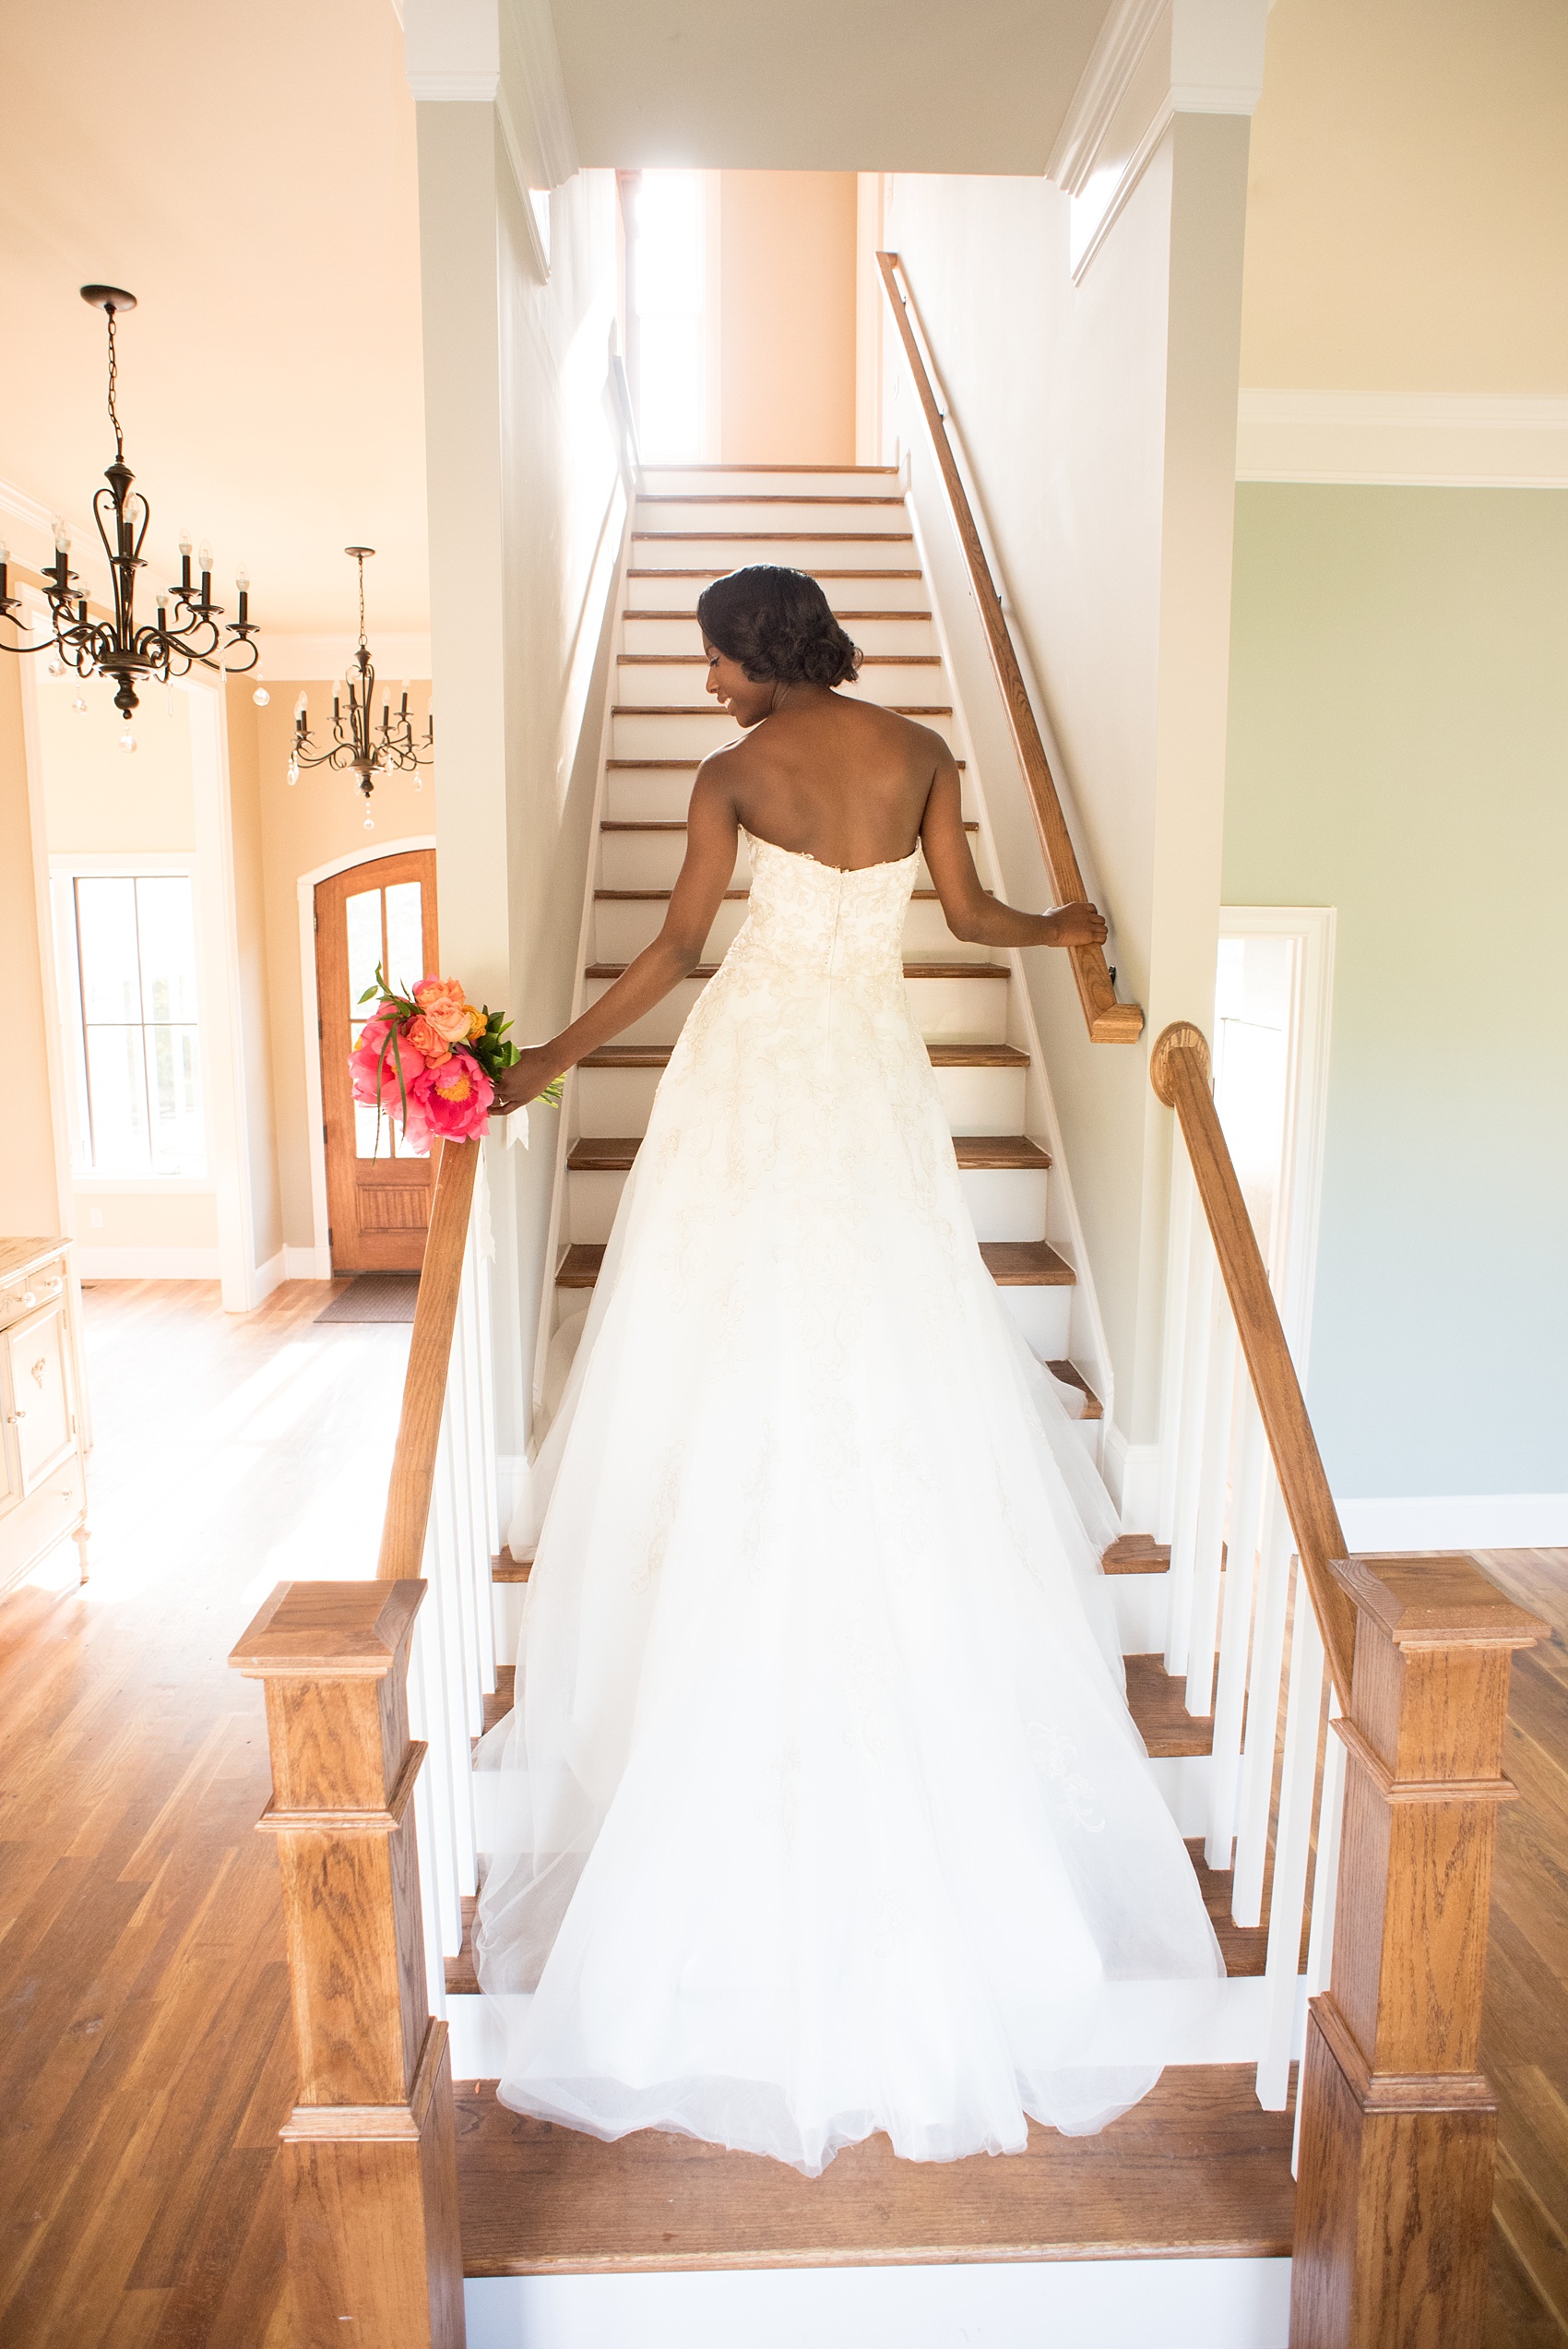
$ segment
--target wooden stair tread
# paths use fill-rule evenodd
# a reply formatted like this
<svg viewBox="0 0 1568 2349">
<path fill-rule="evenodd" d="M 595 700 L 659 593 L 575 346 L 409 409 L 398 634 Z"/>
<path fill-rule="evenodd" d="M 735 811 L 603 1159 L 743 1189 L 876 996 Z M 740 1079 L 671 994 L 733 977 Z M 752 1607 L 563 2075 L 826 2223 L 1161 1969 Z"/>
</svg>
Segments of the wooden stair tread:
<svg viewBox="0 0 1568 2349">
<path fill-rule="evenodd" d="M 1158 1544 L 1148 1534 L 1135 1533 L 1122 1536 L 1111 1544 L 1102 1556 L 1102 1570 L 1108 1575 L 1122 1575 L 1169 1572 L 1170 1553 L 1169 1545 Z"/>
<path fill-rule="evenodd" d="M 1075 1284 L 1074 1270 L 1045 1242 L 981 1242 L 980 1254 L 999 1286 L 1063 1286 Z M 556 1275 L 557 1288 L 590 1288 L 595 1284 L 603 1260 L 604 1244 L 574 1242 L 565 1247 Z"/>
<path fill-rule="evenodd" d="M 673 893 L 671 889 L 595 888 L 594 901 L 669 901 Z M 914 901 L 936 901 L 938 893 L 933 889 L 915 889 L 910 893 Z M 749 898 L 750 892 L 749 888 L 727 889 L 724 893 L 726 900 L 743 900 Z M 873 866 L 860 870 L 874 870 L 879 868 Z"/>
<path fill-rule="evenodd" d="M 735 722 L 731 713 L 713 700 L 696 704 L 655 705 L 649 704 L 616 704 L 612 707 L 611 717 L 656 716 L 707 717 Z M 877 705 L 888 709 L 890 713 L 916 717 L 953 715 L 951 705 Z"/>
<path fill-rule="evenodd" d="M 496 1582 L 525 1582 L 529 1579 L 534 1555 L 529 1553 L 520 1559 L 514 1556 L 508 1546 L 492 1558 L 492 1581 Z M 510 1671 L 511 1667 L 497 1667 L 498 1681 L 503 1671 Z"/>
<path fill-rule="evenodd" d="M 850 505 L 869 507 L 903 507 L 904 499 L 899 495 L 854 492 L 840 493 L 818 492 L 663 492 L 644 487 L 639 493 L 640 501 L 661 506 L 675 505 Z"/>
<path fill-rule="evenodd" d="M 643 771 L 647 770 L 695 772 L 701 761 L 695 757 L 673 758 L 647 757 L 639 758 L 607 758 L 604 762 L 606 771 Z M 960 772 L 966 768 L 966 761 L 959 757 L 953 761 Z"/>
<path fill-rule="evenodd" d="M 883 621 L 929 622 L 932 616 L 930 610 L 911 607 L 841 609 L 833 615 L 841 622 Z M 623 607 L 623 620 L 636 622 L 678 620 L 696 625 L 695 606 L 690 612 L 653 607 Z M 877 574 L 866 576 L 906 576 L 901 574 Z"/>
<path fill-rule="evenodd" d="M 994 1241 L 980 1243 L 980 1253 L 998 1286 L 1067 1286 L 1075 1284 L 1075 1271 L 1046 1241 Z"/>
<path fill-rule="evenodd" d="M 1031 2125 L 1027 2151 L 1002 2160 L 980 2154 L 957 2163 L 900 2162 L 882 2135 L 842 2150 L 820 2179 L 807 2180 L 784 2164 L 659 2131 L 640 2131 L 612 2144 L 507 2111 L 489 2083 L 461 2084 L 455 2098 L 464 2272 L 483 2275 L 1156 2256 L 1284 2257 L 1291 2250 L 1294 2193 L 1289 2166 L 1293 2115 L 1259 2109 L 1253 2066 L 1169 2067 L 1149 2096 L 1097 2136 L 1072 2138 Z"/>
<path fill-rule="evenodd" d="M 1049 1152 L 1031 1139 L 1021 1136 L 956 1137 L 954 1144 L 959 1168 L 1048 1170 L 1051 1163 Z M 623 1171 L 629 1168 L 642 1139 L 641 1136 L 580 1136 L 572 1146 L 567 1158 L 567 1168 L 577 1171 Z"/>
<path fill-rule="evenodd" d="M 1044 1365 L 1058 1380 L 1078 1389 L 1086 1399 L 1081 1416 L 1085 1421 L 1098 1421 L 1103 1417 L 1103 1407 L 1099 1399 L 1075 1366 L 1069 1360 L 1050 1360 Z"/>
<path fill-rule="evenodd" d="M 658 653 L 622 653 L 617 655 L 617 665 L 676 665 L 707 667 L 706 656 L 699 650 L 693 652 Z M 925 665 L 941 667 L 941 655 L 891 654 L 861 654 L 861 666 L 881 665 Z"/>
<path fill-rule="evenodd" d="M 810 543 L 826 544 L 912 543 L 912 531 L 810 530 L 713 530 L 666 531 L 662 530 L 633 530 L 633 543 Z"/>
<path fill-rule="evenodd" d="M 729 575 L 725 566 L 629 566 L 626 575 L 628 580 L 637 578 L 701 578 L 713 580 Z M 806 575 L 820 581 L 826 578 L 920 579 L 923 577 L 918 568 L 901 569 L 878 566 L 871 569 L 850 567 L 809 569 Z"/>
<path fill-rule="evenodd" d="M 930 1043 L 926 1047 L 932 1068 L 980 1067 L 1025 1068 L 1028 1064 L 1028 1055 L 1019 1048 L 1005 1044 L 958 1044 Z M 662 1067 L 667 1064 L 673 1047 L 667 1044 L 624 1045 L 611 1044 L 583 1056 L 579 1067 Z"/>
<path fill-rule="evenodd" d="M 651 819 L 603 818 L 599 827 L 601 832 L 651 834 L 686 833 L 689 827 L 686 819 Z M 963 829 L 975 834 L 979 829 L 978 819 L 964 819 Z M 671 762 L 683 765 L 689 762 Z M 647 762 L 660 764 L 665 762 Z"/>
<path fill-rule="evenodd" d="M 1233 1890 L 1232 1871 L 1210 1869 L 1203 1858 L 1204 1840 L 1200 1837 L 1187 1840 L 1186 1845 L 1224 1961 L 1228 1978 L 1257 1978 L 1265 1974 L 1268 1932 L 1266 1922 L 1254 1928 L 1236 1925 L 1229 1913 Z"/>
<path fill-rule="evenodd" d="M 1205 1756 L 1212 1751 L 1212 1717 L 1189 1715 L 1184 1701 L 1185 1679 L 1167 1673 L 1161 1653 L 1126 1655 L 1124 1661 L 1128 1705 L 1152 1758 Z"/>
<path fill-rule="evenodd" d="M 1010 975 L 1007 966 L 992 963 L 911 959 L 905 961 L 902 973 L 906 979 L 1007 979 Z M 624 974 L 630 966 L 624 962 L 597 962 L 585 967 L 586 978 L 612 980 Z M 719 967 L 716 962 L 696 965 L 686 974 L 689 979 L 705 981 L 716 975 Z"/>
</svg>

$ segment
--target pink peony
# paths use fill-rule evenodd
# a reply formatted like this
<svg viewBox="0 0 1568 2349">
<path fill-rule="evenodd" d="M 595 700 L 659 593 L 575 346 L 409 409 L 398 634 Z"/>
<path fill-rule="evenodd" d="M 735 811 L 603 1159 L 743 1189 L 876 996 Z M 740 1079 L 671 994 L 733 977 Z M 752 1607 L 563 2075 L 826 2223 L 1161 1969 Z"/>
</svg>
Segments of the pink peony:
<svg viewBox="0 0 1568 2349">
<path fill-rule="evenodd" d="M 452 1046 L 434 1027 L 427 1016 L 422 1012 L 417 1014 L 407 1022 L 402 1031 L 404 1043 L 412 1045 L 429 1067 L 440 1066 L 451 1057 Z"/>
<path fill-rule="evenodd" d="M 466 1002 L 464 990 L 460 983 L 433 975 L 426 978 L 413 989 L 414 1000 L 437 1033 L 449 1043 L 464 1041 L 468 1035 L 471 1008 Z"/>
<path fill-rule="evenodd" d="M 396 1021 L 396 1014 L 384 1009 L 365 1022 L 350 1056 L 353 1099 L 369 1105 L 379 1103 L 382 1113 L 402 1124 L 406 1098 L 408 1109 L 403 1139 L 411 1150 L 422 1153 L 429 1150 L 431 1136 L 429 1123 L 416 1092 L 416 1086 L 427 1074 L 425 1056 L 405 1037 L 398 1038 L 397 1056 L 389 1046 L 382 1059 L 383 1047 Z"/>
<path fill-rule="evenodd" d="M 432 1133 L 464 1141 L 487 1131 L 488 1111 L 495 1094 L 492 1080 L 469 1054 L 455 1054 L 443 1067 L 425 1069 L 410 1089 L 411 1104 L 415 1099 Z"/>
</svg>

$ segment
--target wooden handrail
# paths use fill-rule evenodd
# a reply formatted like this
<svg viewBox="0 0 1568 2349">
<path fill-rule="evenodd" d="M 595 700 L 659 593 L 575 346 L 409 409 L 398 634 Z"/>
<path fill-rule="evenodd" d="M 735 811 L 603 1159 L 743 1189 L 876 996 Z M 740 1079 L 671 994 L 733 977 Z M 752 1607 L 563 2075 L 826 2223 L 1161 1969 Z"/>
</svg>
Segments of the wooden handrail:
<svg viewBox="0 0 1568 2349">
<path fill-rule="evenodd" d="M 897 253 L 878 252 L 877 263 L 922 411 L 983 625 L 992 666 L 1001 690 L 1015 745 L 1028 782 L 1032 808 L 1053 895 L 1060 904 L 1088 902 L 1045 748 L 945 424 L 909 316 L 913 296 L 897 280 L 902 265 Z M 1142 1035 L 1145 1019 L 1140 1006 L 1119 1002 L 1102 948 L 1084 944 L 1068 950 L 1090 1038 L 1097 1043 L 1133 1043 Z"/>
<path fill-rule="evenodd" d="M 472 1198 L 481 1145 L 442 1140 L 417 1302 L 377 1568 L 379 1580 L 418 1578 L 422 1567 Z"/>
<path fill-rule="evenodd" d="M 1212 1097 L 1207 1043 L 1199 1028 L 1177 1021 L 1160 1032 L 1150 1055 L 1150 1080 L 1158 1099 L 1177 1115 L 1239 1336 L 1277 1475 L 1323 1638 L 1336 1692 L 1346 1713 L 1350 1710 L 1356 1611 L 1333 1567 L 1347 1556 L 1347 1545 L 1262 1258 Z"/>
</svg>

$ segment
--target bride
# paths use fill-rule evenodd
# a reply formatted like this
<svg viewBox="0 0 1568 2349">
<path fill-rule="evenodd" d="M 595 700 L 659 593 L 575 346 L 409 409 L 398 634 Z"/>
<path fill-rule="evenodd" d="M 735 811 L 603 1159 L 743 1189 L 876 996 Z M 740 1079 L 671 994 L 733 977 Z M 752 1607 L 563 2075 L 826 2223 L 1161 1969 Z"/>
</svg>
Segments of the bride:
<svg viewBox="0 0 1568 2349">
<path fill-rule="evenodd" d="M 979 1254 L 934 1079 L 903 986 L 901 933 L 921 852 L 954 935 L 992 947 L 1065 946 L 1106 936 L 1090 906 L 1028 915 L 980 888 L 963 827 L 956 762 L 934 732 L 837 693 L 860 658 L 809 577 L 758 566 L 722 578 L 698 599 L 709 691 L 744 732 L 697 770 L 683 864 L 660 935 L 586 1014 L 509 1071 L 505 1101 L 516 1106 L 657 1005 L 696 964 L 747 836 L 752 875 L 748 918 L 680 1033 L 624 1194 L 575 1365 L 536 1468 L 544 1507 L 517 1663 L 516 1707 L 479 1749 L 485 1874 L 473 1938 L 480 1981 L 506 2016 L 505 2104 L 607 2140 L 652 2126 L 773 2156 L 816 2176 L 840 2146 L 884 2129 L 899 2154 L 925 2161 L 1023 2149 L 1028 2116 L 1075 2134 L 1096 2131 L 1146 2092 L 1212 2002 L 1223 1967 L 1194 1876 L 1125 1705 L 1120 1651 L 1099 1558 L 1117 1524 L 1056 1383 L 1018 1337 Z"/>
</svg>

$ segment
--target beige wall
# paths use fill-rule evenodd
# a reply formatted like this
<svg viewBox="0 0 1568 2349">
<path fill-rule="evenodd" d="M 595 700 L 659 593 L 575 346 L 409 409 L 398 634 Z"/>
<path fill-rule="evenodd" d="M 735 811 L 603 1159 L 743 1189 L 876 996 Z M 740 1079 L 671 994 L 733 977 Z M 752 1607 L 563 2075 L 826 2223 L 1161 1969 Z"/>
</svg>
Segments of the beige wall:
<svg viewBox="0 0 1568 2349">
<path fill-rule="evenodd" d="M 853 173 L 727 171 L 720 174 L 720 427 L 723 462 L 853 464 L 855 457 L 857 178 Z"/>
<path fill-rule="evenodd" d="M 49 853 L 194 853 L 196 843 L 189 710 L 186 694 L 148 685 L 129 726 L 113 705 L 113 686 L 102 678 L 81 680 L 70 671 L 56 678 L 39 666 L 36 721 Z M 138 745 L 134 754 L 120 750 L 119 740 L 128 730 Z M 71 706 L 77 698 L 88 704 L 80 713 Z"/>
<path fill-rule="evenodd" d="M 20 662 L 0 653 L 0 996 L 7 1008 L 6 1103 L 0 1123 L 0 1234 L 15 1236 L 53 1234 L 61 1225 L 60 1193 L 56 1175 L 45 1022 L 51 1011 L 45 1001 L 39 946 L 34 855 L 23 729 Z"/>
<path fill-rule="evenodd" d="M 396 776 L 376 786 L 371 811 L 375 830 L 364 830 L 365 805 L 353 777 L 327 769 L 304 769 L 294 786 L 286 781 L 294 708 L 302 683 L 268 678 L 269 706 L 256 709 L 248 685 L 237 681 L 229 687 L 230 762 L 234 807 L 236 888 L 243 1015 L 248 1033 L 265 1032 L 267 1051 L 247 1063 L 253 1195 L 258 1257 L 266 1260 L 262 1242 L 267 1159 L 274 1164 L 273 1246 L 304 1249 L 313 1245 L 307 1041 L 304 1034 L 298 881 L 303 875 L 339 859 L 353 859 L 435 830 L 435 788 L 430 768 L 419 777 Z M 317 739 L 330 712 L 330 686 L 316 680 L 304 686 Z M 428 682 L 410 686 L 410 711 L 422 733 L 429 699 Z"/>
<path fill-rule="evenodd" d="M 1568 391 L 1568 10 L 1560 0 L 1278 0 L 1269 18 L 1264 91 L 1253 125 L 1241 377 L 1244 386 L 1440 393 L 1543 394 Z"/>
</svg>

